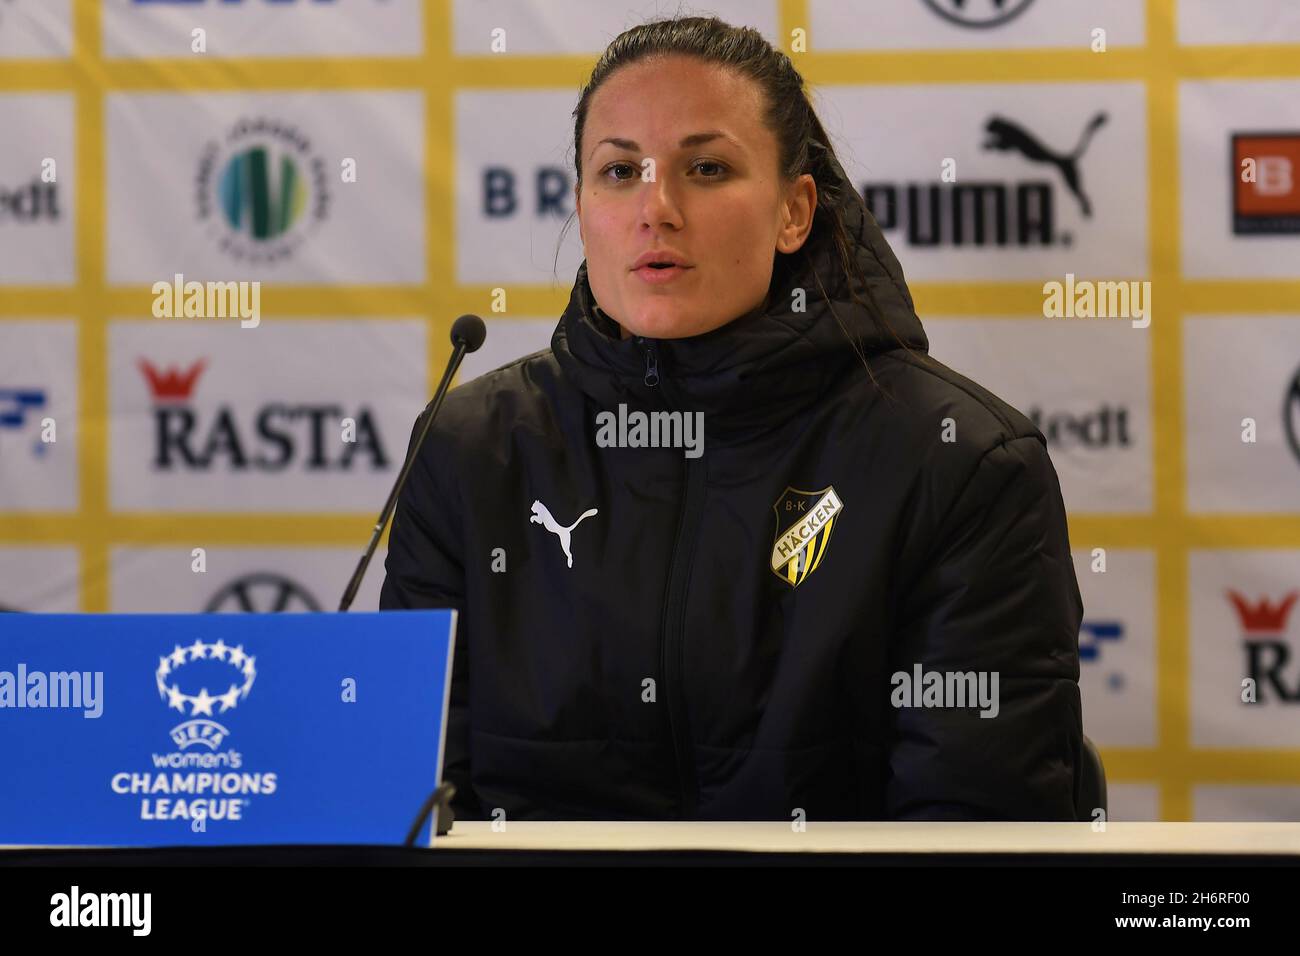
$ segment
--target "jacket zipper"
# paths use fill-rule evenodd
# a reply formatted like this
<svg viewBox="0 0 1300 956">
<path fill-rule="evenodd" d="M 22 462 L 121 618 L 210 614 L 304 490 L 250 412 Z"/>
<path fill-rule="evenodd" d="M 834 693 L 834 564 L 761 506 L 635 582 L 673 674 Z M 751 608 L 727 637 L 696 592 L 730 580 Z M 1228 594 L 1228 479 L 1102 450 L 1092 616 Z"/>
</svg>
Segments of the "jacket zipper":
<svg viewBox="0 0 1300 956">
<path fill-rule="evenodd" d="M 638 337 L 638 342 L 646 348 L 646 374 L 643 382 L 649 387 L 653 387 L 658 384 L 659 378 L 657 359 L 657 354 L 654 345 L 644 346 L 645 341 L 643 338 Z"/>
<path fill-rule="evenodd" d="M 705 478 L 703 459 L 686 459 L 686 490 L 670 561 L 669 581 L 661 620 L 661 666 L 668 705 L 669 722 L 677 770 L 679 794 L 684 819 L 694 819 L 698 800 L 697 785 L 684 690 L 684 639 L 687 591 L 693 564 L 696 540 L 703 513 Z M 660 382 L 657 354 L 654 342 L 638 336 L 636 341 L 645 349 L 646 365 L 645 385 L 653 388 Z M 666 393 L 660 392 L 669 411 L 673 410 Z"/>
</svg>

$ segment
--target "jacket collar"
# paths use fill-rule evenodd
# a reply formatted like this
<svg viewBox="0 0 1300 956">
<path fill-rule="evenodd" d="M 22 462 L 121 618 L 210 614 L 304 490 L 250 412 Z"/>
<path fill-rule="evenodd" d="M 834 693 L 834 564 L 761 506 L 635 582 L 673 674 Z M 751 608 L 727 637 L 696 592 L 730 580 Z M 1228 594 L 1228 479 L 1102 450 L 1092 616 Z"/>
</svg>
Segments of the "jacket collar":
<svg viewBox="0 0 1300 956">
<path fill-rule="evenodd" d="M 897 337 L 874 321 L 870 309 L 853 300 L 821 212 L 803 249 L 792 255 L 775 253 L 773 280 L 763 305 L 711 332 L 680 339 L 621 338 L 618 325 L 596 305 L 588 280 L 586 260 L 580 265 L 568 305 L 552 337 L 552 351 L 567 376 L 599 405 L 612 410 L 618 403 L 704 413 L 705 428 L 712 432 L 774 426 L 823 394 L 851 360 L 864 375 L 860 359 L 839 323 L 853 335 L 863 356 L 900 347 L 899 340 L 915 350 L 928 351 L 928 343 L 897 260 L 839 163 L 830 159 L 841 189 L 840 213 L 871 295 L 858 286 L 858 297 L 869 305 L 872 298 Z M 797 289 L 803 289 L 804 311 L 794 311 Z"/>
</svg>

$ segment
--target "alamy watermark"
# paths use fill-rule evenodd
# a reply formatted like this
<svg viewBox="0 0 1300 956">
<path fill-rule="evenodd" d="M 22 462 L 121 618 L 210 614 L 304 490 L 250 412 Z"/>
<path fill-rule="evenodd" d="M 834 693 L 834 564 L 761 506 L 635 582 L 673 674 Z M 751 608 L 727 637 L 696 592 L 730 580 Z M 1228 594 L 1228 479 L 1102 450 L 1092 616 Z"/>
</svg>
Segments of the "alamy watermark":
<svg viewBox="0 0 1300 956">
<path fill-rule="evenodd" d="M 660 411 L 648 412 L 636 411 L 629 412 L 625 403 L 619 403 L 618 412 L 602 411 L 596 415 L 596 443 L 600 448 L 619 447 L 657 447 L 685 448 L 685 458 L 698 458 L 702 455 L 704 443 L 703 412 Z"/>
<path fill-rule="evenodd" d="M 133 936 L 148 936 L 151 931 L 151 910 L 152 896 L 151 892 L 107 893 L 82 892 L 79 886 L 74 884 L 67 893 L 56 893 L 51 896 L 50 925 L 54 927 L 76 928 L 81 927 L 116 927 L 131 928 Z"/>
<path fill-rule="evenodd" d="M 26 664 L 20 661 L 15 672 L 0 669 L 0 708 L 53 708 L 84 709 L 83 718 L 96 719 L 101 716 L 103 704 L 103 672 L 62 672 L 28 671 Z"/>
<path fill-rule="evenodd" d="M 256 328 L 260 322 L 260 281 L 211 281 L 205 282 L 185 281 L 183 274 L 176 273 L 173 282 L 159 281 L 154 283 L 151 290 L 154 296 L 152 315 L 157 318 L 216 318 L 239 317 L 241 328 Z"/>
<path fill-rule="evenodd" d="M 1129 318 L 1133 328 L 1147 328 L 1151 321 L 1151 281 L 1108 281 L 1076 280 L 1073 273 L 1066 273 L 1065 282 L 1051 281 L 1044 284 L 1042 290 L 1044 297 L 1043 316 L 1049 318 Z"/>
<path fill-rule="evenodd" d="M 911 672 L 897 671 L 890 678 L 894 688 L 890 700 L 894 708 L 953 708 L 980 707 L 980 718 L 995 718 L 999 712 L 999 673 L 983 671 L 923 671 L 921 663 L 915 663 Z"/>
</svg>

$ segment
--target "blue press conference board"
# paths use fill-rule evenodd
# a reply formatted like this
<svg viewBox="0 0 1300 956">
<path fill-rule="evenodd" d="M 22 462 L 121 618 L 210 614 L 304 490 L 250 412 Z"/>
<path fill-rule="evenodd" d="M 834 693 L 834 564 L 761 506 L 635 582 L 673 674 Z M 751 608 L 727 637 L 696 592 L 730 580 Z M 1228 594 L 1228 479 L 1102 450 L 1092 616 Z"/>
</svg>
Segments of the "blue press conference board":
<svg viewBox="0 0 1300 956">
<path fill-rule="evenodd" d="M 456 618 L 454 609 L 347 614 L 138 615 L 0 614 L 0 845 L 166 846 L 171 845 L 350 843 L 401 844 L 422 805 L 440 781 Z M 66 675 L 74 672 L 87 676 L 84 689 Z M 95 673 L 102 675 L 102 691 L 94 701 Z M 426 823 L 419 844 L 429 845 L 430 823 Z"/>
</svg>

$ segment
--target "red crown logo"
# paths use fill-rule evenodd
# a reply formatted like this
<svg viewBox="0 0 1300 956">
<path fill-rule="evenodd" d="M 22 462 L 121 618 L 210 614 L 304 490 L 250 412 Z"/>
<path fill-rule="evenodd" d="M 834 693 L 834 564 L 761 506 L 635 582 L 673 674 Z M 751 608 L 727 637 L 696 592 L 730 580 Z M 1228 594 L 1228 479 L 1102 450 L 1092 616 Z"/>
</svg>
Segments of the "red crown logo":
<svg viewBox="0 0 1300 956">
<path fill-rule="evenodd" d="M 145 376 L 155 400 L 188 400 L 199 376 L 206 365 L 206 359 L 199 359 L 186 371 L 182 372 L 172 365 L 161 372 L 146 359 L 139 359 L 138 366 Z"/>
<path fill-rule="evenodd" d="M 1294 590 L 1288 594 L 1276 605 L 1271 604 L 1267 597 L 1261 597 L 1257 604 L 1252 604 L 1246 598 L 1230 588 L 1226 593 L 1238 612 L 1244 630 L 1247 634 L 1254 633 L 1278 634 L 1285 630 L 1288 616 L 1300 593 Z"/>
</svg>

